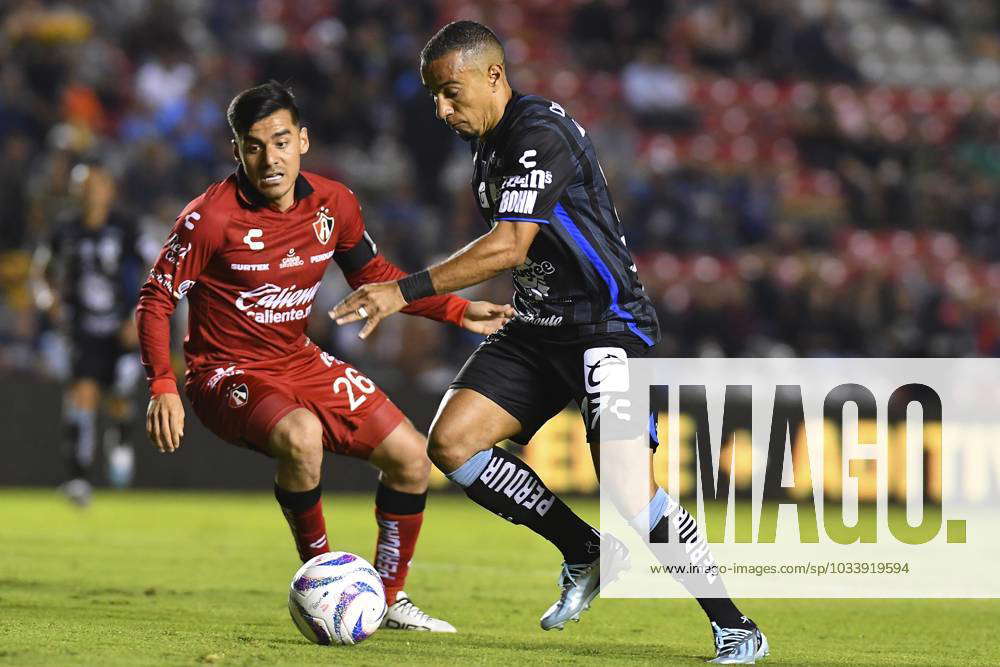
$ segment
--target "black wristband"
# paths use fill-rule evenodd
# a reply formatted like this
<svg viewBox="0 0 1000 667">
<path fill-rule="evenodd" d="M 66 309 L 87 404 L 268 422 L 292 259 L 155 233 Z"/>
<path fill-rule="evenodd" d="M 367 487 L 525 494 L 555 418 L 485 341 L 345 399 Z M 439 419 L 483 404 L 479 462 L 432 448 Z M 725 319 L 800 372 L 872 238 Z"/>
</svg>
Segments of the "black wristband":
<svg viewBox="0 0 1000 667">
<path fill-rule="evenodd" d="M 411 274 L 399 280 L 398 283 L 402 296 L 407 303 L 411 303 L 416 300 L 435 295 L 436 293 L 430 277 L 429 270 L 425 270 Z"/>
</svg>

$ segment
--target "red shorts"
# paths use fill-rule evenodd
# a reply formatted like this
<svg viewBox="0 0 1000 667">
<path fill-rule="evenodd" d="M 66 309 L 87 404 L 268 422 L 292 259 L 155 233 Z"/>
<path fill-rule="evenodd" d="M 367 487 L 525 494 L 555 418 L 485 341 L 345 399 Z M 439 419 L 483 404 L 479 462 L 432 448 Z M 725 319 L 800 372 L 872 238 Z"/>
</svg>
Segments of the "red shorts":
<svg viewBox="0 0 1000 667">
<path fill-rule="evenodd" d="M 323 427 L 323 448 L 333 452 L 367 460 L 372 452 L 404 418 L 403 414 L 373 382 L 350 365 L 333 357 L 311 343 L 299 352 L 265 366 L 259 363 L 245 365 L 231 364 L 187 375 L 185 390 L 197 416 L 205 426 L 222 439 L 233 444 L 264 452 L 270 432 L 283 417 L 296 408 L 307 408 L 319 419 Z"/>
</svg>

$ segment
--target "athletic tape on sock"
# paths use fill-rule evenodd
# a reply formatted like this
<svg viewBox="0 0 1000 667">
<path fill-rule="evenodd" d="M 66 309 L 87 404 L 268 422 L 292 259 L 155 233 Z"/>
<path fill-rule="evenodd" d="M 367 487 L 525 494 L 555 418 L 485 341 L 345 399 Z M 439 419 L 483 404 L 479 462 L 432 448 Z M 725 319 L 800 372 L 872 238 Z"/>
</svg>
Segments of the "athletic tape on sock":
<svg viewBox="0 0 1000 667">
<path fill-rule="evenodd" d="M 487 466 L 493 456 L 492 448 L 477 453 L 471 457 L 461 466 L 450 473 L 445 474 L 449 479 L 458 484 L 464 488 L 472 484 L 479 476 Z"/>
</svg>

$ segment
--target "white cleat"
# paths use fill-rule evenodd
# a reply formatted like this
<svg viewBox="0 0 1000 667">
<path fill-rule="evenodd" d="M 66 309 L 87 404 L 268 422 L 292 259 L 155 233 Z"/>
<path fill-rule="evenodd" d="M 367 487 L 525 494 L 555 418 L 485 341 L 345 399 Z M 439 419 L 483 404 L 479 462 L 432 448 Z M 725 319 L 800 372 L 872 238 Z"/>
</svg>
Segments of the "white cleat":
<svg viewBox="0 0 1000 667">
<path fill-rule="evenodd" d="M 451 624 L 443 620 L 434 618 L 425 613 L 411 601 L 403 591 L 399 591 L 393 604 L 389 606 L 381 627 L 387 629 L 434 632 L 451 633 L 458 632 Z"/>
<path fill-rule="evenodd" d="M 599 593 L 602 587 L 617 579 L 619 575 L 630 567 L 629 552 L 627 548 L 620 540 L 609 534 L 601 535 L 599 557 L 591 563 L 569 564 L 564 562 L 558 583 L 562 589 L 561 597 L 545 613 L 539 621 L 543 630 L 563 630 L 567 621 L 579 622 L 581 613 L 589 609 L 592 601 Z"/>
<path fill-rule="evenodd" d="M 712 626 L 717 652 L 717 657 L 707 662 L 718 664 L 755 664 L 757 659 L 761 659 L 769 655 L 769 645 L 765 635 L 754 625 L 751 629 L 733 628 L 720 628 L 716 623 L 712 622 Z"/>
</svg>

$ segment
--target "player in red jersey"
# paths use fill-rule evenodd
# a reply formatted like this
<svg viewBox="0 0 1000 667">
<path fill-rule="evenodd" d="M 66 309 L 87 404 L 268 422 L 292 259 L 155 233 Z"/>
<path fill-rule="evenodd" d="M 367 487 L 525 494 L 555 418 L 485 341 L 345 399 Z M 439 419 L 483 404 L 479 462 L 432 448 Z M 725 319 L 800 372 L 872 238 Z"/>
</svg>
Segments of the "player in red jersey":
<svg viewBox="0 0 1000 667">
<path fill-rule="evenodd" d="M 189 329 L 184 348 L 187 366 L 185 390 L 199 419 L 223 440 L 276 458 L 275 495 L 288 522 L 303 562 L 329 550 L 321 503 L 320 474 L 324 450 L 368 460 L 382 471 L 375 501 L 379 534 L 374 562 L 384 581 L 389 609 L 385 627 L 455 632 L 451 624 L 424 614 L 402 591 L 422 520 L 430 468 L 425 439 L 372 381 L 349 364 L 321 350 L 303 333 L 315 296 L 329 261 L 336 261 L 352 287 L 404 277 L 405 273 L 384 259 L 365 230 L 357 198 L 343 184 L 300 170 L 300 157 L 310 146 L 291 92 L 273 81 L 242 92 L 229 104 L 228 115 L 238 167 L 233 176 L 211 186 L 182 211 L 140 294 L 137 317 L 141 354 L 151 392 L 147 416 L 148 437 L 164 453 L 178 449 L 184 432 L 184 412 L 170 363 L 169 319 L 179 299 L 189 299 Z M 405 311 L 487 334 L 499 329 L 512 313 L 509 307 L 444 295 L 415 301 Z"/>
</svg>

